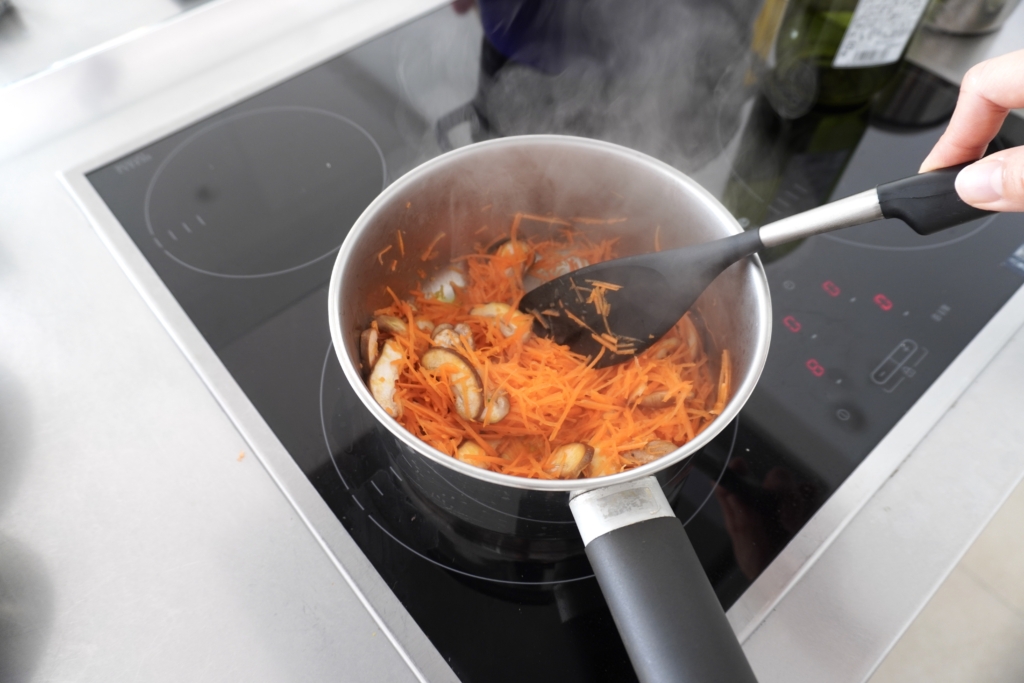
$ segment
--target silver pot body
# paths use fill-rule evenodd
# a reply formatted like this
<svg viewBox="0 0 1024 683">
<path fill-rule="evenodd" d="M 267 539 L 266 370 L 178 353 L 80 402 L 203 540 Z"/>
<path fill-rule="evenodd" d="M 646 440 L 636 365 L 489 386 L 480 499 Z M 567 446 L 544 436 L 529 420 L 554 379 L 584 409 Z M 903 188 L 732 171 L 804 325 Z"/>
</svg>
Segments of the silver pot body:
<svg viewBox="0 0 1024 683">
<path fill-rule="evenodd" d="M 392 462 L 424 503 L 461 525 L 478 530 L 480 539 L 519 544 L 522 557 L 551 559 L 582 548 L 568 504 L 571 493 L 655 475 L 671 501 L 684 476 L 687 459 L 731 422 L 753 390 L 768 352 L 771 324 L 769 290 L 761 264 L 755 257 L 734 265 L 718 278 L 694 306 L 711 357 L 717 360 L 720 349 L 729 349 L 733 364 L 734 394 L 722 415 L 690 443 L 659 460 L 627 472 L 596 479 L 540 481 L 499 474 L 466 465 L 424 443 L 391 418 L 373 399 L 359 372 L 359 336 L 372 320 L 373 311 L 391 303 L 388 286 L 400 297 L 453 260 L 508 233 L 515 212 L 568 217 L 627 218 L 622 223 L 578 226 L 594 239 L 616 238 L 621 257 L 654 251 L 656 234 L 662 250 L 698 243 L 740 232 L 740 225 L 712 195 L 682 173 L 646 155 L 613 144 L 582 138 L 549 135 L 503 138 L 462 147 L 419 166 L 388 187 L 361 215 L 343 242 L 334 267 L 329 290 L 329 317 L 333 344 L 346 377 L 365 406 L 393 435 Z M 526 236 L 548 236 L 553 225 L 523 220 L 519 231 Z M 381 265 L 376 254 L 396 242 L 396 230 L 401 230 L 406 255 L 398 259 L 393 247 Z M 439 256 L 425 261 L 421 257 L 440 232 L 445 234 L 432 248 Z M 391 256 L 398 260 L 392 272 Z"/>
</svg>

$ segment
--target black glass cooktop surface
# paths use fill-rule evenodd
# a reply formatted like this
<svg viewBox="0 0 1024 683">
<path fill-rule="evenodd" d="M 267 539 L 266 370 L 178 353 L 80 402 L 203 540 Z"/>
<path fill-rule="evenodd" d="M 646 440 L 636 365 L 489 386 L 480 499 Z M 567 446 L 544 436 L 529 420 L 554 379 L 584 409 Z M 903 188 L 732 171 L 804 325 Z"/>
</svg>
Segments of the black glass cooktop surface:
<svg viewBox="0 0 1024 683">
<path fill-rule="evenodd" d="M 755 226 L 913 172 L 945 126 L 957 88 L 911 65 L 869 106 L 850 111 L 813 111 L 797 119 L 783 119 L 752 82 L 744 48 L 750 28 L 744 3 L 694 3 L 642 25 L 629 24 L 620 35 L 650 37 L 642 54 L 631 45 L 612 45 L 575 30 L 571 13 L 561 14 L 548 34 L 496 33 L 493 15 L 476 16 L 443 8 L 89 173 L 89 180 L 275 434 L 455 672 L 466 682 L 631 680 L 633 673 L 584 556 L 544 563 L 514 561 L 464 528 L 433 516 L 388 460 L 378 426 L 350 389 L 333 354 L 327 322 L 327 284 L 338 247 L 357 216 L 383 187 L 420 162 L 472 139 L 536 132 L 557 132 L 600 137 L 637 147 L 690 173 L 719 197 L 745 226 Z M 925 239 L 888 220 L 764 253 L 774 308 L 772 348 L 761 382 L 741 416 L 693 460 L 673 502 L 724 607 L 730 607 L 1024 281 L 1024 216 L 994 216 Z M 687 42 L 663 37 L 693 22 L 708 29 Z M 1024 143 L 1015 119 L 994 145 Z"/>
</svg>

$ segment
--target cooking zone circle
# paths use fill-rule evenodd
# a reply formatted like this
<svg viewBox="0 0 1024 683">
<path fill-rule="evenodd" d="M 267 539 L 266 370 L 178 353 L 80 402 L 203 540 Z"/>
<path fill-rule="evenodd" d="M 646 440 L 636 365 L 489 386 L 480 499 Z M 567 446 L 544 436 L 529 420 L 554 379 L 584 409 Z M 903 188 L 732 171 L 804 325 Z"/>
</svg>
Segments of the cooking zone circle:
<svg viewBox="0 0 1024 683">
<path fill-rule="evenodd" d="M 386 162 L 378 144 L 366 130 L 344 116 L 325 110 L 298 106 L 266 107 L 233 115 L 200 129 L 176 146 L 157 168 L 146 191 L 144 206 L 146 227 L 153 241 L 169 258 L 192 271 L 223 278 L 263 278 L 293 272 L 327 258 L 336 252 L 347 229 L 387 184 Z"/>
<path fill-rule="evenodd" d="M 829 234 L 820 237 L 850 246 L 879 251 L 924 251 L 951 246 L 972 238 L 988 227 L 1001 215 L 995 214 L 981 220 L 953 228 L 928 236 L 918 235 L 899 221 L 889 220 L 845 229 L 842 236 Z"/>
<path fill-rule="evenodd" d="M 362 517 L 398 546 L 428 562 L 461 576 L 499 584 L 512 584 L 527 587 L 544 587 L 593 577 L 589 565 L 582 554 L 552 562 L 540 560 L 525 562 L 513 556 L 515 549 L 502 547 L 501 542 L 516 543 L 512 531 L 523 519 L 508 514 L 510 532 L 507 539 L 498 539 L 444 518 L 443 513 L 417 497 L 415 489 L 402 476 L 400 459 L 408 456 L 399 452 L 387 453 L 386 437 L 380 438 L 376 430 L 382 430 L 371 415 L 367 415 L 347 383 L 333 347 L 329 345 L 323 363 L 320 388 L 320 404 L 324 443 L 336 473 L 353 504 L 349 515 Z M 693 468 L 682 472 L 677 481 L 670 482 L 670 488 L 679 488 L 675 506 L 684 526 L 692 520 L 710 499 L 730 460 L 738 431 L 737 423 L 716 441 L 692 456 Z M 449 482 L 455 495 L 466 494 Z M 347 437 L 352 445 L 339 446 Z"/>
</svg>

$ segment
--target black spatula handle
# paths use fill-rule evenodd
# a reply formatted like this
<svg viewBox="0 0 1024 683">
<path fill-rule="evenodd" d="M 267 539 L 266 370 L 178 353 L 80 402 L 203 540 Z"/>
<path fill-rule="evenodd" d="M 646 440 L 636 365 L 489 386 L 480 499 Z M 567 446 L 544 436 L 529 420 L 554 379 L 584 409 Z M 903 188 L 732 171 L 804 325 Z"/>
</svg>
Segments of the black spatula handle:
<svg viewBox="0 0 1024 683">
<path fill-rule="evenodd" d="M 969 164 L 955 166 L 925 173 L 877 186 L 879 202 L 884 217 L 901 219 L 920 235 L 927 235 L 977 219 L 992 213 L 968 205 L 959 196 L 955 188 L 955 180 L 960 171 Z"/>
</svg>

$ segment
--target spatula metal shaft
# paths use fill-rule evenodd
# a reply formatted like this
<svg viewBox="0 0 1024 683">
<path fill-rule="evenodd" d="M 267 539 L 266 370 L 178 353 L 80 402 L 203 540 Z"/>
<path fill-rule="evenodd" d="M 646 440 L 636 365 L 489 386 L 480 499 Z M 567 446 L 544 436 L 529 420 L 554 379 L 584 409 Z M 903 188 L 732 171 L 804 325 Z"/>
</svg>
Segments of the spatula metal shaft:
<svg viewBox="0 0 1024 683">
<path fill-rule="evenodd" d="M 876 189 L 871 189 L 854 195 L 766 225 L 759 229 L 761 240 L 765 247 L 772 247 L 795 240 L 839 229 L 883 219 L 883 215 Z"/>
</svg>

